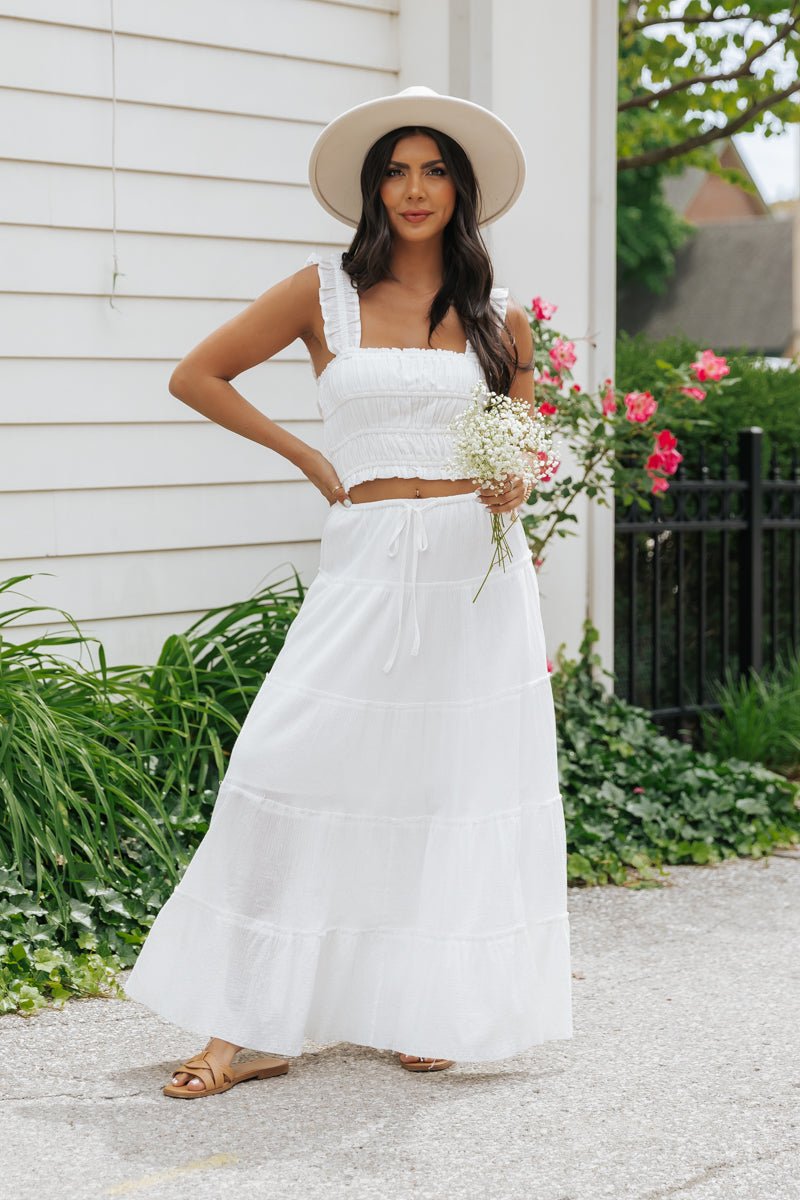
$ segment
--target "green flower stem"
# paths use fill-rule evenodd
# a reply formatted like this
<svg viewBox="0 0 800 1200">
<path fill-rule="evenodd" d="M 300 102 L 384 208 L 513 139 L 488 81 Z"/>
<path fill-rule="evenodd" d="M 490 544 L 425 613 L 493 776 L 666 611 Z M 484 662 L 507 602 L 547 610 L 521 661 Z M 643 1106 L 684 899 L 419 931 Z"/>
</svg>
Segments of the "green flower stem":
<svg viewBox="0 0 800 1200">
<path fill-rule="evenodd" d="M 492 516 L 492 541 L 495 548 L 489 568 L 472 602 L 475 603 L 496 561 L 500 562 L 505 572 L 505 560 L 514 557 L 507 540 L 507 531 L 503 526 L 503 514 L 495 512 Z M 518 517 L 518 510 L 515 510 L 509 523 L 509 530 Z"/>
<path fill-rule="evenodd" d="M 613 447 L 608 446 L 586 464 L 581 478 L 563 507 L 554 509 L 552 519 L 543 536 L 537 540 L 537 556 L 540 555 L 547 542 L 554 532 L 562 517 L 573 504 L 577 496 L 586 485 L 590 473 L 606 458 L 611 454 Z"/>
</svg>

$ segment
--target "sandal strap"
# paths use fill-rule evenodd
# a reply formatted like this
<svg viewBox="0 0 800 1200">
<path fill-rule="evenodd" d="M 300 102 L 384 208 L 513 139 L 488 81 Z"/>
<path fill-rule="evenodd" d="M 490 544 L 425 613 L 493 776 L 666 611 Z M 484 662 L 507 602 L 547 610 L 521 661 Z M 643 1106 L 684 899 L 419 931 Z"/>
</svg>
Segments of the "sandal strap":
<svg viewBox="0 0 800 1200">
<path fill-rule="evenodd" d="M 209 1076 L 213 1087 L 219 1087 L 227 1080 L 232 1079 L 229 1070 L 215 1063 L 213 1059 L 208 1058 L 206 1050 L 186 1060 L 179 1069 L 199 1077 L 207 1089 L 209 1088 Z"/>
</svg>

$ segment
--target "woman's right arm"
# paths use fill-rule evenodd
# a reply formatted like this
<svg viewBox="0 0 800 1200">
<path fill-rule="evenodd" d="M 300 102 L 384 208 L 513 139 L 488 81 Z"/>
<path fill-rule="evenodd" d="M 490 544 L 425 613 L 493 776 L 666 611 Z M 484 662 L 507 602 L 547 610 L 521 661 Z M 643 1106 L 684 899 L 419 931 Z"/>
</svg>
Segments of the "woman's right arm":
<svg viewBox="0 0 800 1200">
<path fill-rule="evenodd" d="M 299 338 L 307 342 L 316 337 L 315 324 L 319 323 L 319 278 L 316 266 L 311 264 L 272 286 L 239 313 L 212 332 L 190 351 L 175 368 L 169 380 L 170 393 L 211 420 L 280 454 L 296 465 L 331 502 L 343 499 L 344 492 L 332 493 L 340 481 L 333 467 L 324 455 L 267 417 L 233 387 L 231 381 L 243 372 L 266 360 Z"/>
</svg>

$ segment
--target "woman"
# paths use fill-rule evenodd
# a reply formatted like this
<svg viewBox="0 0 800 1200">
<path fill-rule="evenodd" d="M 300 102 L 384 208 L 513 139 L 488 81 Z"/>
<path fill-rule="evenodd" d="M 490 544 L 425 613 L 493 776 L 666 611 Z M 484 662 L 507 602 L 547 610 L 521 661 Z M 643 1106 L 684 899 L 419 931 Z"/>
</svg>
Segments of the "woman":
<svg viewBox="0 0 800 1200">
<path fill-rule="evenodd" d="M 526 163 L 517 139 L 501 120 L 483 107 L 420 86 L 349 109 L 322 131 L 312 151 L 308 177 L 322 207 L 357 230 L 347 252 L 310 256 L 304 268 L 272 287 L 188 354 L 170 379 L 170 392 L 211 419 L 289 458 L 328 500 L 318 572 L 236 739 L 207 832 L 175 891 L 158 915 L 125 986 L 128 994 L 185 1029 L 211 1037 L 204 1051 L 184 1062 L 163 1090 L 170 1097 L 193 1098 L 226 1090 L 243 1079 L 284 1074 L 306 1037 L 320 1043 L 347 1041 L 394 1051 L 406 1069 L 438 1071 L 461 1059 L 487 1062 L 572 1033 L 565 829 L 557 771 L 555 727 L 535 573 L 520 521 L 507 530 L 512 562 L 492 571 L 476 602 L 472 599 L 491 559 L 490 513 L 513 514 L 527 497 L 517 476 L 478 490 L 451 465 L 450 419 L 468 404 L 476 381 L 533 403 L 532 337 L 524 309 L 493 283 L 492 266 L 478 229 L 507 211 L 522 190 Z M 231 386 L 231 379 L 299 339 L 306 343 L 317 379 L 325 452 L 314 449 L 264 416 Z M 271 1054 L 236 1065 L 233 1058 L 243 1046 L 269 1046 Z"/>
</svg>

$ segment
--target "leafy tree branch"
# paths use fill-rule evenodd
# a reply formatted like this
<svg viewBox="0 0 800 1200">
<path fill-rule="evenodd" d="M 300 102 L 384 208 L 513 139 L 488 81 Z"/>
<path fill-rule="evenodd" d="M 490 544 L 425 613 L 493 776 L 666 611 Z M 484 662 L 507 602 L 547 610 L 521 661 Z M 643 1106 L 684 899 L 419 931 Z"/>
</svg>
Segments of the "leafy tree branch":
<svg viewBox="0 0 800 1200">
<path fill-rule="evenodd" d="M 618 160 L 618 170 L 631 169 L 658 164 L 704 146 L 725 137 L 729 137 L 745 128 L 760 114 L 775 107 L 781 101 L 787 99 L 800 91 L 800 80 L 781 91 L 773 93 L 750 106 L 736 118 L 732 118 L 724 126 L 715 126 L 701 134 L 683 140 L 682 142 Z"/>
</svg>

